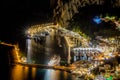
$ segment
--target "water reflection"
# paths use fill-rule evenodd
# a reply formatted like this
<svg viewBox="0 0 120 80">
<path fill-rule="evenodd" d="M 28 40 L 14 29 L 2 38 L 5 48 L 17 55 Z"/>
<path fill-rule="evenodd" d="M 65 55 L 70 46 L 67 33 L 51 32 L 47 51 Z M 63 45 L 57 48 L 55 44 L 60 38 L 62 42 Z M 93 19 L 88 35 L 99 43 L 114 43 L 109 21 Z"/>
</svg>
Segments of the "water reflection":
<svg viewBox="0 0 120 80">
<path fill-rule="evenodd" d="M 46 69 L 34 68 L 27 67 L 19 65 L 15 65 L 17 66 L 12 66 L 10 70 L 10 79 L 8 80 L 76 80 L 71 78 L 74 77 L 70 74 L 64 71 L 54 70 L 50 69 Z"/>
<path fill-rule="evenodd" d="M 45 80 L 56 80 L 54 79 L 59 80 L 59 76 L 60 72 L 59 71 L 51 70 L 47 70 L 45 74 Z"/>
<path fill-rule="evenodd" d="M 37 69 L 36 68 L 32 68 L 32 79 L 35 79 L 36 75 L 36 71 Z"/>
<path fill-rule="evenodd" d="M 12 66 L 10 72 L 11 76 L 10 74 L 10 80 L 26 80 L 28 77 L 28 69 L 29 71 L 28 67 L 25 67 L 17 65 L 18 66 Z"/>
</svg>

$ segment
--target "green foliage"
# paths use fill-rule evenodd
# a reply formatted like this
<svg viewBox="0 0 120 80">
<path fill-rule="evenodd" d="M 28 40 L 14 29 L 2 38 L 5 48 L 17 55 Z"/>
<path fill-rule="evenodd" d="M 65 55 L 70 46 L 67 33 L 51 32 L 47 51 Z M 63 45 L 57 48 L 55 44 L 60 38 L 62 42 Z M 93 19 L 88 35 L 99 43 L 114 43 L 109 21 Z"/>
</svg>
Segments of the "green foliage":
<svg viewBox="0 0 120 80">
<path fill-rule="evenodd" d="M 60 63 L 60 65 L 66 65 L 67 63 L 67 61 L 63 60 L 61 60 Z"/>
</svg>

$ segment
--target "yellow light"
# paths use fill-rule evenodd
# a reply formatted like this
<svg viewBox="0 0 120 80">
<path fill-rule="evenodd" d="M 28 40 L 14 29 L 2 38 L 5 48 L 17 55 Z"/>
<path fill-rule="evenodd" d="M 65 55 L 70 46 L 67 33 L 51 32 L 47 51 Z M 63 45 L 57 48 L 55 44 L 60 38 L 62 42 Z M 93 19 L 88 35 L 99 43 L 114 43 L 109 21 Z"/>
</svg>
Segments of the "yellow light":
<svg viewBox="0 0 120 80">
<path fill-rule="evenodd" d="M 20 65 L 17 65 L 13 67 L 10 72 L 10 77 L 11 75 L 10 79 L 13 80 L 23 80 L 23 75 L 25 80 L 28 76 L 29 67 L 28 69 L 28 67 L 24 67 Z"/>
<path fill-rule="evenodd" d="M 35 79 L 36 75 L 36 68 L 32 68 L 32 78 Z"/>
<path fill-rule="evenodd" d="M 14 46 L 15 50 L 15 53 L 17 57 L 17 62 L 20 62 L 19 50 L 19 47 L 18 49 L 17 45 Z"/>
</svg>

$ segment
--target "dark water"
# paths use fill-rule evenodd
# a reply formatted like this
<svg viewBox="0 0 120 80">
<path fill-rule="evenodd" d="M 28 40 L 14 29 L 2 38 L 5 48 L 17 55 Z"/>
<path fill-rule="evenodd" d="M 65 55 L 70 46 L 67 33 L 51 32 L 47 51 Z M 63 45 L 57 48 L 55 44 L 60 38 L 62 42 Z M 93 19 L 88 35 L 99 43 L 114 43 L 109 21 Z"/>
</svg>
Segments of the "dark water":
<svg viewBox="0 0 120 80">
<path fill-rule="evenodd" d="M 71 74 L 64 71 L 54 70 L 50 69 L 46 69 L 34 68 L 25 67 L 18 65 L 16 66 L 12 66 L 9 72 L 8 78 L 10 78 L 7 80 L 75 80 L 73 79 L 72 78 Z M 6 78 L 2 79 L 5 80 L 5 79 Z"/>
</svg>

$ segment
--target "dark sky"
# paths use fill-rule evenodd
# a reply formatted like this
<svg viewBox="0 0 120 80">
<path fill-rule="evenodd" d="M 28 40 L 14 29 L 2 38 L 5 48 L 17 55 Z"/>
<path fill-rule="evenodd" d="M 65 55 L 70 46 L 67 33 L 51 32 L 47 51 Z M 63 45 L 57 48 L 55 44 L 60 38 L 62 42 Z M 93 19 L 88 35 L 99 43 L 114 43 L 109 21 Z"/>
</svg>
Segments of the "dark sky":
<svg viewBox="0 0 120 80">
<path fill-rule="evenodd" d="M 18 39 L 19 36 L 23 36 L 21 35 L 22 29 L 25 27 L 22 25 L 29 25 L 27 24 L 33 21 L 43 21 L 50 12 L 51 14 L 50 5 L 50 1 L 48 0 L 4 0 L 2 3 L 2 9 L 1 14 L 2 12 L 1 18 L 2 22 L 1 26 L 2 24 L 0 31 L 0 40 L 8 42 L 13 42 Z M 21 27 L 22 26 L 24 27 Z"/>
<path fill-rule="evenodd" d="M 24 16 L 28 17 L 34 15 L 38 16 L 39 15 L 45 13 L 43 14 L 49 13 L 50 8 L 50 4 L 49 0 L 4 0 L 3 5 L 2 3 L 2 7 L 4 11 L 3 15 L 4 13 L 4 17 L 12 17 L 12 19 L 17 18 L 17 15 L 19 19 L 19 15 L 20 17 L 22 16 L 26 17 Z"/>
</svg>

